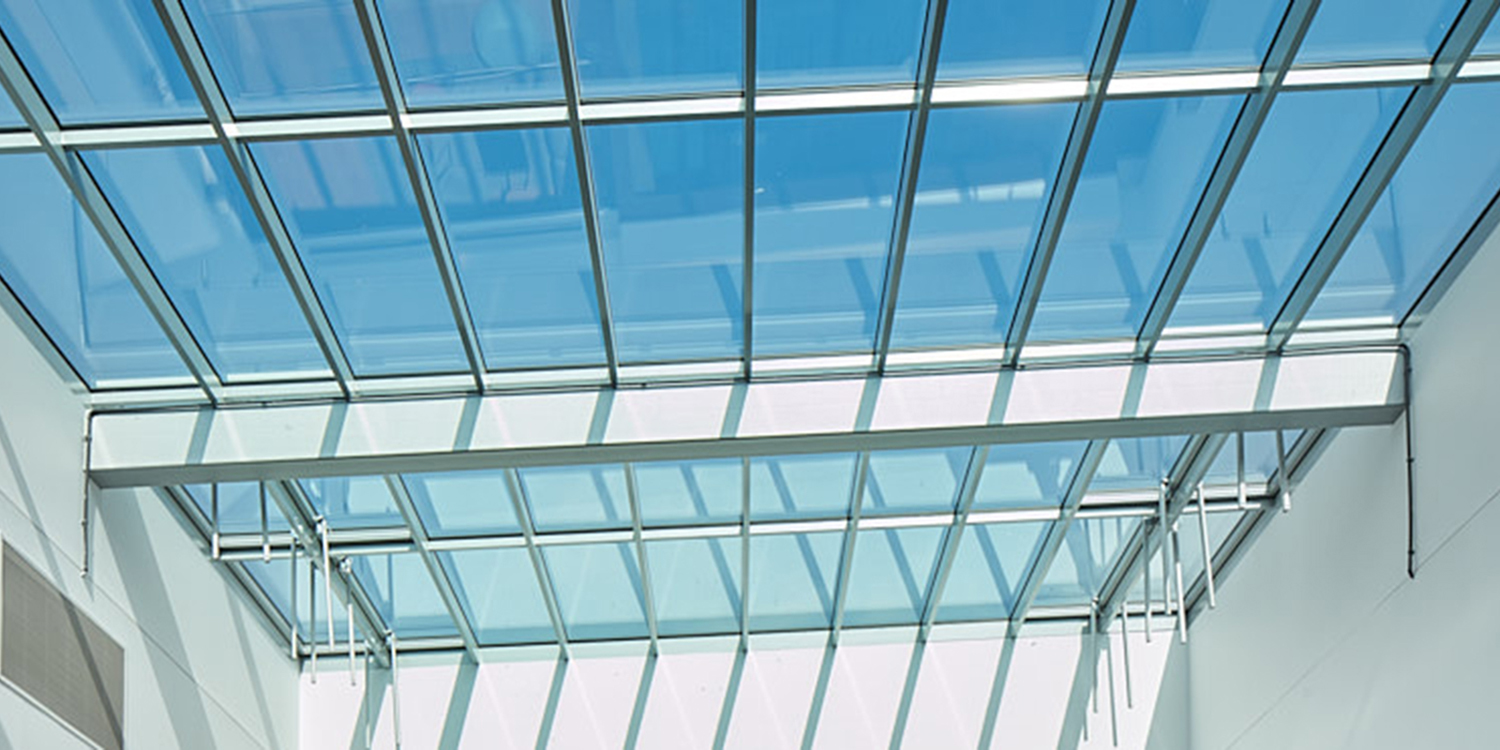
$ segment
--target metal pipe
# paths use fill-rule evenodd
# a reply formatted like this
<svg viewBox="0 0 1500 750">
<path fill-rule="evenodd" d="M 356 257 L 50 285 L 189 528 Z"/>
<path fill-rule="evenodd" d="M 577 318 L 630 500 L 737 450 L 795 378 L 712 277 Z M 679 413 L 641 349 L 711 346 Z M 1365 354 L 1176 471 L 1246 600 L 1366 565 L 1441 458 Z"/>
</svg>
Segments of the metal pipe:
<svg viewBox="0 0 1500 750">
<path fill-rule="evenodd" d="M 395 747 L 399 750 L 402 744 L 402 734 L 400 718 L 400 710 L 397 635 L 393 631 L 388 633 L 388 638 L 391 668 L 392 715 L 393 719 L 393 731 Z"/>
<path fill-rule="evenodd" d="M 1207 513 L 1204 507 L 1203 487 L 1200 482 L 1197 486 L 1196 497 L 1198 508 L 1199 527 L 1204 559 L 1204 570 L 1210 608 L 1216 608 L 1216 593 L 1212 563 L 1212 551 L 1208 530 Z"/>
<path fill-rule="evenodd" d="M 1130 663 L 1129 636 L 1128 629 L 1129 623 L 1126 605 L 1122 605 L 1119 610 L 1119 615 L 1121 623 L 1123 671 L 1125 682 L 1127 709 L 1133 708 L 1133 692 Z"/>
<path fill-rule="evenodd" d="M 1161 551 L 1164 613 L 1168 615 L 1172 614 L 1172 603 L 1170 591 L 1170 569 L 1167 538 L 1168 521 L 1167 510 L 1167 494 L 1169 490 L 1169 480 L 1164 477 L 1160 483 L 1158 501 L 1157 529 L 1159 533 L 1159 547 Z"/>
<path fill-rule="evenodd" d="M 1173 551 L 1177 602 L 1176 603 L 1176 611 L 1180 642 L 1183 644 L 1187 644 L 1187 631 L 1182 562 L 1180 550 L 1180 542 L 1178 525 L 1174 522 L 1172 530 L 1171 540 Z"/>
<path fill-rule="evenodd" d="M 262 562 L 269 562 L 271 555 L 269 532 L 267 489 L 265 481 L 260 481 L 259 486 L 259 509 L 261 530 Z"/>
<path fill-rule="evenodd" d="M 1115 681 L 1115 672 L 1113 658 L 1113 650 L 1108 639 L 1107 625 L 1102 641 L 1104 645 L 1104 657 L 1107 662 L 1107 672 L 1112 742 L 1114 746 L 1118 747 L 1119 743 L 1117 712 L 1117 703 Z"/>
<path fill-rule="evenodd" d="M 317 684 L 317 672 L 318 650 L 316 646 L 317 616 L 316 577 L 317 570 L 313 562 L 313 558 L 309 556 L 308 564 L 309 572 L 308 594 L 310 623 L 309 636 L 309 646 L 311 666 L 311 680 L 312 684 Z"/>
<path fill-rule="evenodd" d="M 290 579 L 289 596 L 290 608 L 290 639 L 291 657 L 295 662 L 299 657 L 299 622 L 297 614 L 297 546 L 294 540 L 290 548 L 290 563 L 289 568 L 291 572 Z"/>
<path fill-rule="evenodd" d="M 1287 470 L 1284 434 L 1283 430 L 1276 430 L 1276 443 L 1278 462 L 1278 481 L 1280 485 L 1281 507 L 1283 513 L 1289 512 L 1291 508 L 1291 498 L 1290 477 Z"/>
<path fill-rule="evenodd" d="M 1090 602 L 1089 621 L 1089 645 L 1091 652 L 1091 673 L 1090 687 L 1092 711 L 1097 714 L 1099 710 L 1099 694 L 1097 674 L 1098 670 L 1099 647 L 1098 634 L 1098 603 L 1095 599 Z"/>
<path fill-rule="evenodd" d="M 333 605 L 332 582 L 333 572 L 330 562 L 328 530 L 328 525 L 326 519 L 319 519 L 318 528 L 322 549 L 322 564 L 327 617 L 328 644 L 331 652 L 336 648 L 335 625 L 333 619 Z"/>
<path fill-rule="evenodd" d="M 1237 435 L 1237 497 L 1240 510 L 1248 509 L 1248 504 L 1246 478 L 1245 433 L 1241 430 Z"/>
<path fill-rule="evenodd" d="M 1151 567 L 1152 561 L 1148 554 L 1142 564 L 1143 569 L 1144 587 L 1143 595 L 1145 624 L 1145 638 L 1147 643 L 1151 643 L 1152 613 Z M 1149 544 L 1143 544 L 1143 549 L 1149 553 Z M 1121 609 L 1122 613 L 1126 607 L 1122 605 Z"/>
<path fill-rule="evenodd" d="M 354 608 L 351 596 L 346 604 L 347 633 L 349 664 L 349 678 L 351 687 L 356 685 L 356 678 L 355 673 L 357 668 L 355 638 Z M 350 562 L 346 559 L 342 564 L 346 574 L 350 572 Z"/>
<path fill-rule="evenodd" d="M 217 482 L 211 485 L 211 555 L 214 560 L 219 560 L 221 555 L 219 508 L 219 486 Z"/>
</svg>

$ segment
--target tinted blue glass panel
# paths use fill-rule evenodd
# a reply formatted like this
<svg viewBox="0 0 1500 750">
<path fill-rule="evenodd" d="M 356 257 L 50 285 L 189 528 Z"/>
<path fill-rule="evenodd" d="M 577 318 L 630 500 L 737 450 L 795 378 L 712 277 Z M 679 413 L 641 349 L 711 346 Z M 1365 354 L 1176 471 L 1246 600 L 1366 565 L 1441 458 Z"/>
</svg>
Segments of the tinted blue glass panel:
<svg viewBox="0 0 1500 750">
<path fill-rule="evenodd" d="M 1246 479 L 1253 492 L 1255 484 L 1263 484 L 1278 470 L 1278 463 L 1274 432 L 1253 432 L 1245 434 Z M 1235 484 L 1238 475 L 1237 438 L 1231 435 L 1215 458 L 1204 478 L 1205 484 Z M 1298 435 L 1288 433 L 1285 440 L 1286 447 L 1290 451 Z"/>
<path fill-rule="evenodd" d="M 1178 302 L 1168 325 L 1175 328 L 1251 324 L 1263 330 L 1270 322 L 1352 190 L 1411 90 L 1402 88 L 1287 92 L 1277 98 Z"/>
<path fill-rule="evenodd" d="M 151 4 L 124 0 L 98 0 L 86 3 L 70 3 L 51 0 L 0 0 L 0 25 L 54 113 L 63 123 L 204 118 L 204 113 Z"/>
<path fill-rule="evenodd" d="M 292 609 L 296 610 L 299 636 L 304 646 L 310 641 L 326 645 L 329 635 L 327 601 L 321 572 L 315 567 L 310 567 L 305 557 L 299 556 L 296 564 L 297 578 L 295 586 L 296 602 L 292 604 L 291 560 L 286 558 L 275 558 L 267 562 L 257 560 L 240 563 L 256 582 L 286 620 L 290 623 Z M 334 601 L 333 634 L 335 641 L 347 643 L 348 629 L 347 608 L 335 592 Z"/>
<path fill-rule="evenodd" d="M 523 469 L 519 473 L 536 531 L 554 531 L 599 528 L 630 528 L 631 516 L 624 471 L 620 465 L 603 466 L 567 466 Z"/>
<path fill-rule="evenodd" d="M 516 518 L 510 488 L 502 471 L 471 471 L 436 474 L 405 475 L 404 481 L 417 512 L 428 534 L 435 537 L 520 533 L 520 526 Z"/>
<path fill-rule="evenodd" d="M 742 467 L 739 459 L 637 464 L 634 468 L 643 524 L 649 526 L 691 523 L 715 523 L 738 522 L 742 512 Z"/>
<path fill-rule="evenodd" d="M 405 524 L 383 477 L 367 476 L 363 477 L 340 477 L 298 480 L 317 512 L 324 515 L 331 529 L 389 527 Z"/>
<path fill-rule="evenodd" d="M 17 154 L 0 157 L 0 276 L 85 381 L 95 388 L 141 380 L 187 380 L 187 373 L 178 356 L 45 155 Z"/>
<path fill-rule="evenodd" d="M 1179 547 L 1182 557 L 1185 587 L 1190 589 L 1204 570 L 1204 558 L 1201 532 L 1198 526 L 1199 522 L 1195 514 L 1182 516 Z M 1208 513 L 1208 525 L 1209 547 L 1211 554 L 1216 554 L 1246 513 L 1234 511 Z"/>
<path fill-rule="evenodd" d="M 844 623 L 852 626 L 914 624 L 921 618 L 946 529 L 936 527 L 860 531 L 856 540 L 844 615 Z"/>
<path fill-rule="evenodd" d="M 604 352 L 574 158 L 569 135 L 564 129 L 421 135 L 423 157 L 435 191 L 487 365 L 491 368 L 551 366 L 604 363 Z"/>
<path fill-rule="evenodd" d="M 1367 322 L 1393 322 L 1403 317 L 1500 188 L 1500 150 L 1493 124 L 1500 115 L 1500 84 L 1473 84 L 1452 87 L 1416 142 L 1313 305 L 1307 320 L 1362 319 Z"/>
<path fill-rule="evenodd" d="M 966 526 L 937 609 L 937 620 L 946 622 L 999 619 L 1009 618 L 1050 523 L 1039 522 L 974 525 Z"/>
<path fill-rule="evenodd" d="M 351 556 L 352 570 L 387 625 L 401 638 L 456 635 L 457 630 L 426 565 L 417 553 Z"/>
<path fill-rule="evenodd" d="M 1472 53 L 1472 56 L 1489 55 L 1500 53 L 1500 22 L 1492 20 L 1488 29 L 1478 42 Z"/>
<path fill-rule="evenodd" d="M 854 454 L 808 455 L 751 459 L 751 520 L 774 520 L 798 518 L 831 518 L 848 517 L 857 458 Z"/>
<path fill-rule="evenodd" d="M 259 533 L 261 529 L 261 503 L 260 484 L 256 482 L 219 483 L 218 512 L 218 528 L 223 533 Z M 213 490 L 211 485 L 186 485 L 184 488 L 203 514 L 205 519 L 212 523 L 213 515 Z M 272 531 L 284 531 L 290 528 L 274 499 L 267 495 L 266 500 L 267 528 Z"/>
<path fill-rule="evenodd" d="M 1086 605 L 1098 594 L 1121 549 L 1140 522 L 1138 518 L 1110 518 L 1106 519 L 1076 519 L 1069 528 L 1063 545 L 1038 590 L 1033 606 Z"/>
<path fill-rule="evenodd" d="M 371 375 L 464 371 L 468 368 L 420 215 L 416 207 L 396 143 L 390 137 L 258 143 L 251 147 L 290 234 L 356 374 Z"/>
<path fill-rule="evenodd" d="M 548 4 L 483 0 L 379 0 L 380 15 L 409 107 L 480 104 L 535 100 L 560 100 L 563 96 L 552 18 Z"/>
<path fill-rule="evenodd" d="M 1242 97 L 1222 97 L 1111 101 L 1103 108 L 1027 340 L 1038 341 L 1127 336 L 1134 334 L 1152 300 L 1241 106 Z"/>
<path fill-rule="evenodd" d="M 233 110 L 240 116 L 283 114 L 296 111 L 383 110 L 384 103 L 353 3 L 340 0 L 184 0 L 184 4 L 218 81 Z"/>
<path fill-rule="evenodd" d="M 1431 0 L 1427 2 L 1411 2 L 1407 0 L 1326 0 L 1320 6 L 1296 58 L 1299 63 L 1427 58 L 1433 54 L 1446 35 L 1464 0 Z"/>
<path fill-rule="evenodd" d="M 1089 486 L 1090 491 L 1156 489 L 1163 477 L 1169 476 L 1187 442 L 1186 436 L 1117 439 L 1110 442 Z"/>
<path fill-rule="evenodd" d="M 927 4 L 921 0 L 832 0 L 814 3 L 791 0 L 761 0 L 757 4 L 757 45 L 758 85 L 766 88 L 847 84 L 914 82 Z"/>
<path fill-rule="evenodd" d="M 647 636 L 643 593 L 639 569 L 633 546 L 628 544 L 604 544 L 600 545 L 555 546 L 543 549 L 568 637 L 578 640 L 629 638 Z"/>
<path fill-rule="evenodd" d="M 977 510 L 1006 508 L 1055 506 L 1061 502 L 1076 465 L 1087 444 L 1083 442 L 1066 442 L 991 446 L 975 497 L 973 508 Z"/>
<path fill-rule="evenodd" d="M 529 553 L 523 549 L 490 549 L 438 553 L 479 642 L 483 644 L 502 644 L 552 642 L 556 637 Z"/>
<path fill-rule="evenodd" d="M 970 447 L 944 449 L 880 452 L 871 454 L 861 514 L 869 515 L 952 511 L 973 451 Z"/>
<path fill-rule="evenodd" d="M 629 4 L 605 0 L 568 0 L 582 93 L 587 97 L 736 90 L 742 86 L 743 10 L 739 2 L 692 2 L 688 0 L 638 0 Z"/>
<path fill-rule="evenodd" d="M 908 119 L 906 112 L 880 112 L 763 119 L 757 124 L 754 307 L 754 353 L 767 356 L 871 349 L 880 304 L 893 215 L 893 201 Z"/>
<path fill-rule="evenodd" d="M 85 152 L 86 162 L 211 362 L 226 380 L 327 376 L 327 364 L 286 282 L 285 277 L 221 149 L 217 147 L 186 147 L 169 149 L 131 149 Z"/>
<path fill-rule="evenodd" d="M 1094 54 L 1109 4 L 1108 0 L 1058 0 L 1054 2 L 1001 3 L 989 0 L 950 0 L 940 54 L 938 74 L 941 79 L 978 78 L 1085 73 Z"/>
<path fill-rule="evenodd" d="M 740 612 L 741 539 L 731 537 L 718 539 L 657 541 L 645 543 L 659 630 L 662 635 L 738 633 Z"/>
<path fill-rule="evenodd" d="M 0 128 L 12 128 L 21 129 L 26 127 L 24 119 L 11 101 L 8 95 L 4 96 L 0 96 Z"/>
<path fill-rule="evenodd" d="M 842 531 L 822 533 L 760 536 L 751 537 L 750 608 L 750 627 L 754 630 L 782 630 L 827 627 L 831 624 L 840 560 L 845 535 Z"/>
<path fill-rule="evenodd" d="M 623 361 L 657 361 L 741 356 L 743 332 L 743 127 L 735 120 L 609 126 L 589 129 L 601 233 L 619 358 Z"/>
<path fill-rule="evenodd" d="M 931 112 L 915 200 L 892 338 L 894 348 L 1002 343 L 1016 303 L 1016 294 L 1030 256 L 1076 109 L 1074 103 L 988 108 L 939 110 Z"/>
<path fill-rule="evenodd" d="M 1288 5 L 1287 0 L 1240 0 L 1236 2 L 1196 2 L 1181 0 L 1143 0 L 1135 5 L 1128 27 L 1118 64 L 1119 71 L 1257 66 L 1262 62 Z"/>
</svg>

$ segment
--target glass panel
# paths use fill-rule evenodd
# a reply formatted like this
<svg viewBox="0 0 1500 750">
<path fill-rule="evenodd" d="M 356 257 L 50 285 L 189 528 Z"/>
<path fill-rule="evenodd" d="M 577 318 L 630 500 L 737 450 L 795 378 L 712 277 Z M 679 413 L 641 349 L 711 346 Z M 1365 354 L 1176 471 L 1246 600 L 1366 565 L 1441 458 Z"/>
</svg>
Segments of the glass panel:
<svg viewBox="0 0 1500 750">
<path fill-rule="evenodd" d="M 528 552 L 523 549 L 480 549 L 438 554 L 479 642 L 485 645 L 546 642 L 555 641 L 556 637 Z"/>
<path fill-rule="evenodd" d="M 820 533 L 759 536 L 751 536 L 750 607 L 750 628 L 757 631 L 827 628 L 831 623 L 840 559 L 845 535 L 843 531 Z"/>
<path fill-rule="evenodd" d="M 547 3 L 518 3 L 487 0 L 379 0 L 381 18 L 409 107 L 466 105 L 536 100 L 561 100 L 563 96 L 552 17 Z"/>
<path fill-rule="evenodd" d="M 757 126 L 756 171 L 754 315 L 754 351 L 757 357 L 870 349 L 873 344 L 893 217 L 892 207 L 908 118 L 902 111 L 763 119 Z"/>
<path fill-rule="evenodd" d="M 515 534 L 520 532 L 520 526 L 516 518 L 510 488 L 502 471 L 470 471 L 449 473 L 405 475 L 404 481 L 418 515 L 428 534 L 434 537 L 453 536 L 474 536 L 490 534 Z"/>
<path fill-rule="evenodd" d="M 1089 491 L 1131 490 L 1158 489 L 1162 478 L 1169 476 L 1187 443 L 1188 438 L 1184 436 L 1119 439 L 1110 442 L 1089 486 Z"/>
<path fill-rule="evenodd" d="M 352 570 L 387 626 L 400 638 L 451 636 L 457 634 L 457 630 L 426 565 L 417 553 L 351 556 Z"/>
<path fill-rule="evenodd" d="M 757 84 L 765 88 L 824 85 L 914 82 L 927 4 L 921 0 L 830 0 L 814 3 L 797 0 L 761 0 L 757 4 Z"/>
<path fill-rule="evenodd" d="M 1076 464 L 1087 446 L 1087 442 L 1068 442 L 1016 445 L 992 445 L 976 492 L 973 509 L 979 510 L 1003 508 L 1056 506 L 1060 503 Z"/>
<path fill-rule="evenodd" d="M 1500 21 L 1492 19 L 1488 29 L 1478 42 L 1470 56 L 1492 55 L 1500 53 Z"/>
<path fill-rule="evenodd" d="M 130 384 L 134 381 L 187 380 L 187 373 L 180 359 L 45 155 L 15 154 L 0 157 L 0 276 L 90 387 Z"/>
<path fill-rule="evenodd" d="M 611 0 L 568 0 L 582 93 L 589 98 L 628 95 L 736 90 L 742 88 L 743 10 L 740 2 L 693 2 L 682 0 L 634 0 L 628 3 Z"/>
<path fill-rule="evenodd" d="M 1107 518 L 1103 519 L 1077 519 L 1070 526 L 1063 545 L 1038 590 L 1033 606 L 1087 605 L 1093 597 L 1100 593 L 1100 589 L 1122 547 L 1140 523 L 1139 518 Z"/>
<path fill-rule="evenodd" d="M 259 533 L 261 529 L 261 505 L 260 484 L 256 482 L 232 482 L 219 484 L 218 515 L 220 533 Z M 183 488 L 198 507 L 205 519 L 212 523 L 213 513 L 212 505 L 213 489 L 209 484 L 186 485 Z M 285 531 L 290 528 L 274 499 L 268 494 L 266 498 L 267 528 L 272 531 Z"/>
<path fill-rule="evenodd" d="M 404 520 L 396 506 L 384 478 L 376 476 L 340 477 L 298 480 L 315 510 L 326 518 L 331 529 L 393 527 L 404 527 Z"/>
<path fill-rule="evenodd" d="M 23 129 L 27 127 L 22 116 L 11 101 L 9 95 L 0 95 L 0 128 L 8 128 Z"/>
<path fill-rule="evenodd" d="M 946 529 L 936 527 L 858 531 L 844 614 L 844 623 L 849 626 L 914 624 L 920 621 Z"/>
<path fill-rule="evenodd" d="M 975 525 L 966 526 L 938 607 L 937 620 L 945 622 L 1000 619 L 1009 618 L 1050 523 L 1040 522 Z"/>
<path fill-rule="evenodd" d="M 568 132 L 562 128 L 423 135 L 419 140 L 487 365 L 492 368 L 602 364 L 605 359 L 574 157 Z"/>
<path fill-rule="evenodd" d="M 637 464 L 634 468 L 643 525 L 651 526 L 694 523 L 738 523 L 742 510 L 742 473 L 740 460 L 736 459 Z"/>
<path fill-rule="evenodd" d="M 327 364 L 222 150 L 217 147 L 183 147 L 167 149 L 130 149 L 84 152 L 88 165 L 146 259 L 217 370 L 228 380 L 328 376 Z"/>
<path fill-rule="evenodd" d="M 1426 58 L 1431 56 L 1445 37 L 1458 12 L 1464 4 L 1463 0 L 1433 0 L 1429 2 L 1412 2 L 1408 0 L 1327 0 L 1321 3 L 1296 58 L 1298 63 Z"/>
<path fill-rule="evenodd" d="M 867 515 L 885 515 L 953 510 L 974 449 L 962 447 L 945 449 L 880 452 L 871 455 L 861 513 Z"/>
<path fill-rule="evenodd" d="M 1087 72 L 1096 47 L 1109 4 L 1108 0 L 1055 0 L 1048 2 L 1003 3 L 990 0 L 950 0 L 945 23 L 938 73 L 942 80 L 1018 76 L 1079 74 Z"/>
<path fill-rule="evenodd" d="M 751 459 L 751 517 L 756 521 L 801 518 L 842 518 L 848 516 L 857 458 L 854 454 L 798 455 Z"/>
<path fill-rule="evenodd" d="M 602 241 L 619 359 L 626 362 L 740 357 L 743 334 L 743 126 L 737 119 L 597 127 L 589 130 Z"/>
<path fill-rule="evenodd" d="M 251 147 L 284 221 L 356 374 L 373 375 L 463 371 L 468 368 L 422 221 L 416 207 L 396 143 L 391 137 L 256 143 Z"/>
<path fill-rule="evenodd" d="M 321 571 L 308 565 L 307 558 L 299 555 L 296 566 L 297 576 L 295 609 L 297 613 L 298 632 L 304 647 L 310 640 L 326 645 L 328 638 L 327 602 Z M 256 582 L 286 620 L 291 621 L 291 560 L 287 558 L 274 558 L 269 561 L 254 560 L 239 563 Z M 335 591 L 334 600 L 333 633 L 335 642 L 348 643 L 347 607 Z M 310 617 L 316 613 L 316 624 Z"/>
<path fill-rule="evenodd" d="M 660 635 L 677 635 L 739 632 L 741 544 L 740 538 L 713 539 L 660 541 L 646 542 L 646 548 Z"/>
<path fill-rule="evenodd" d="M 1134 336 L 1156 291 L 1241 106 L 1242 96 L 1127 100 L 1110 101 L 1103 108 L 1041 296 L 1028 340 L 1039 341 Z"/>
<path fill-rule="evenodd" d="M 384 110 L 384 103 L 353 3 L 335 0 L 184 0 L 184 4 L 218 81 L 233 110 L 240 116 L 285 114 L 301 111 Z"/>
<path fill-rule="evenodd" d="M 1312 307 L 1307 320 L 1321 322 L 1341 319 L 1352 322 L 1395 323 L 1404 316 L 1500 188 L 1500 150 L 1492 124 L 1500 117 L 1500 85 L 1489 83 L 1457 85 L 1450 89 L 1352 243 Z"/>
<path fill-rule="evenodd" d="M 568 637 L 575 640 L 612 639 L 642 637 L 648 634 L 639 569 L 632 544 L 597 544 L 587 545 L 545 547 L 544 552 Z"/>
<path fill-rule="evenodd" d="M 1288 5 L 1288 0 L 1239 0 L 1235 2 L 1185 2 L 1181 0 L 1143 0 L 1136 3 L 1130 20 L 1118 63 L 1118 70 L 1190 69 L 1257 66 L 1261 64 Z"/>
<path fill-rule="evenodd" d="M 1195 582 L 1204 571 L 1202 538 L 1197 513 L 1185 514 L 1181 517 L 1179 533 L 1183 567 L 1185 588 L 1190 591 Z M 1208 513 L 1209 548 L 1215 555 L 1236 526 L 1248 513 L 1241 511 Z M 1222 572 L 1216 569 L 1216 574 Z"/>
<path fill-rule="evenodd" d="M 1257 330 L 1265 330 L 1335 218 L 1410 93 L 1410 88 L 1289 91 L 1278 97 L 1244 165 L 1169 321 L 1171 329 L 1253 324 Z"/>
<path fill-rule="evenodd" d="M 151 4 L 121 0 L 96 0 L 84 4 L 45 0 L 0 0 L 0 25 L 55 115 L 65 124 L 89 122 L 178 119 L 203 119 L 205 115 Z"/>
<path fill-rule="evenodd" d="M 1077 106 L 1066 103 L 932 111 L 914 206 L 892 338 L 893 348 L 1003 343 L 1016 303 L 1016 294 L 1030 256 Z"/>
<path fill-rule="evenodd" d="M 540 532 L 604 528 L 631 528 L 631 516 L 623 468 L 617 465 L 602 466 L 568 466 L 522 469 L 519 474 L 536 530 Z"/>
<path fill-rule="evenodd" d="M 1278 469 L 1278 461 L 1274 432 L 1251 432 L 1245 434 L 1246 480 L 1252 493 L 1257 491 L 1257 485 L 1263 486 Z M 1220 484 L 1235 485 L 1238 475 L 1237 438 L 1230 434 L 1202 481 L 1206 484 Z M 1298 435 L 1286 434 L 1285 447 L 1290 451 Z"/>
</svg>

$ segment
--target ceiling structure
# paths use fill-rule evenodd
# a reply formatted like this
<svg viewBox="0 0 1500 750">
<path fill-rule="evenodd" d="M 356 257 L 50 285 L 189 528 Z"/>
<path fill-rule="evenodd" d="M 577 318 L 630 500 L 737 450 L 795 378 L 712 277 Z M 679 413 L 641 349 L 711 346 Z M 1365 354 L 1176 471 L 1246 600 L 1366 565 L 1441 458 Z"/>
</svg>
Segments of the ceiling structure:
<svg viewBox="0 0 1500 750">
<path fill-rule="evenodd" d="M 93 479 L 102 486 L 158 486 L 301 655 L 346 648 L 453 649 L 710 636 L 871 627 L 1001 622 L 1182 613 L 1213 594 L 1214 577 L 1283 509 L 1329 429 L 1394 421 L 1405 405 L 1401 329 L 1422 317 L 1495 223 L 1500 162 L 1492 125 L 1500 115 L 1500 32 L 1488 34 L 1497 1 L 1300 0 L 1182 4 L 1156 0 L 1007 4 L 967 0 L 883 0 L 875 5 L 746 0 L 742 4 L 379 0 L 98 0 L 82 10 L 37 0 L 0 0 L 0 281 L 0 300 L 60 370 L 90 391 Z"/>
</svg>

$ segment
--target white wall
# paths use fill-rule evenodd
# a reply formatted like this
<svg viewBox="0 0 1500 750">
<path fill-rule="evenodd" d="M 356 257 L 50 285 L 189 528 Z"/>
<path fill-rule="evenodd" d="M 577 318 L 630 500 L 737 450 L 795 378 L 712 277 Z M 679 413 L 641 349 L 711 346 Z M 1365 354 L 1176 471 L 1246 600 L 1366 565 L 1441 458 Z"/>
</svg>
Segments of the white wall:
<svg viewBox="0 0 1500 750">
<path fill-rule="evenodd" d="M 1194 625 L 1191 644 L 1192 748 L 1204 750 L 1277 748 L 1485 748 L 1497 746 L 1487 718 L 1500 689 L 1500 503 L 1500 470 L 1495 437 L 1500 418 L 1500 297 L 1500 243 L 1490 239 L 1413 338 L 1413 419 L 1419 568 L 1414 581 L 1406 573 L 1407 517 L 1403 425 L 1345 431 L 1337 436 L 1298 491 L 1294 511 L 1271 525 L 1221 591 L 1218 610 L 1204 613 Z"/>
<path fill-rule="evenodd" d="M 296 670 L 250 608 L 226 587 L 227 579 L 211 565 L 153 491 L 93 491 L 94 515 L 91 576 L 81 579 L 84 399 L 49 367 L 7 316 L 0 312 L 0 530 L 0 535 L 125 649 L 124 729 L 127 748 L 292 748 L 296 746 Z M 7 681 L 0 680 L 0 750 L 64 749 L 91 747 Z"/>
</svg>

